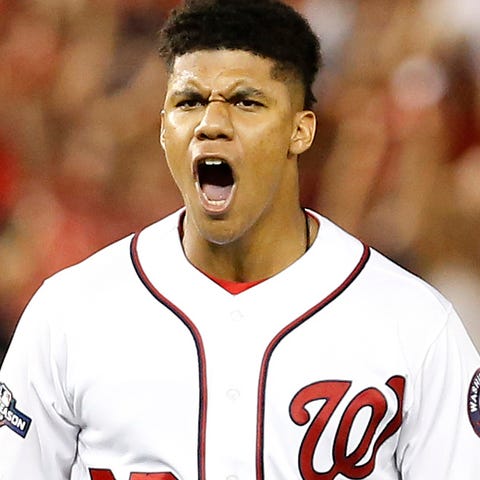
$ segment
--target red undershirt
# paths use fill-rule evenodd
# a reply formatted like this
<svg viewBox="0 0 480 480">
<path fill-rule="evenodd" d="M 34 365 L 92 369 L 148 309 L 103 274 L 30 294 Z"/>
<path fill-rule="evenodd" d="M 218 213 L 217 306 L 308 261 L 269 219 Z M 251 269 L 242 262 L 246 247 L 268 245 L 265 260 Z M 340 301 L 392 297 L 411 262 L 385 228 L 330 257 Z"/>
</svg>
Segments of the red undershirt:
<svg viewBox="0 0 480 480">
<path fill-rule="evenodd" d="M 239 282 L 222 279 L 214 277 L 203 272 L 206 275 L 213 281 L 226 290 L 230 293 L 234 295 L 241 293 L 256 285 L 261 283 L 266 280 L 264 279 L 254 281 L 244 282 Z"/>
<path fill-rule="evenodd" d="M 267 279 L 263 279 L 254 281 L 244 282 L 239 282 L 222 279 L 213 276 L 200 269 L 199 269 L 202 273 L 227 291 L 231 294 L 235 295 L 243 292 L 254 286 L 260 284 Z M 183 224 L 185 213 L 184 211 L 180 217 L 178 228 L 179 234 L 181 240 L 183 237 Z"/>
</svg>

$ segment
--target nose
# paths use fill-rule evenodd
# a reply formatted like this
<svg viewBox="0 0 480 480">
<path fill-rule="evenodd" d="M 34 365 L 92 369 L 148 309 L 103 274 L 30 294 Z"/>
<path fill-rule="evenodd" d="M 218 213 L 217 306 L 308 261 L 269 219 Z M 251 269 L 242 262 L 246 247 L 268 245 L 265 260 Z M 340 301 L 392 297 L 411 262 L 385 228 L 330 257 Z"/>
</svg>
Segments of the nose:
<svg viewBox="0 0 480 480">
<path fill-rule="evenodd" d="M 201 121 L 195 129 L 195 135 L 198 140 L 216 140 L 220 139 L 225 140 L 231 140 L 233 136 L 233 127 L 229 112 L 229 104 L 222 100 L 211 100 L 206 106 Z"/>
</svg>

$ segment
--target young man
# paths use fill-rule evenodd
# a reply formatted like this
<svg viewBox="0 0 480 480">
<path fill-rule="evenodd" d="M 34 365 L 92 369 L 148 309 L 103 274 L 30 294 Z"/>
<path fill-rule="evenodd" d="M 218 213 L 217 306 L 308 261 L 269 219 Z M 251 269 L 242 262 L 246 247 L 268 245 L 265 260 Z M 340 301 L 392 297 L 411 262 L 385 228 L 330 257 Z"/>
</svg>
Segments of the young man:
<svg viewBox="0 0 480 480">
<path fill-rule="evenodd" d="M 161 140 L 169 166 L 186 203 L 184 209 L 49 279 L 32 300 L 20 322 L 0 376 L 0 480 L 218 480 L 340 480 L 344 479 L 471 480 L 478 478 L 480 452 L 480 360 L 451 305 L 432 288 L 395 265 L 313 211 L 304 211 L 299 204 L 297 158 L 311 145 L 315 130 L 311 86 L 319 63 L 318 42 L 305 21 L 286 5 L 270 0 L 197 0 L 172 15 L 163 31 L 161 51 L 169 67 L 169 82 L 162 119 Z"/>
</svg>

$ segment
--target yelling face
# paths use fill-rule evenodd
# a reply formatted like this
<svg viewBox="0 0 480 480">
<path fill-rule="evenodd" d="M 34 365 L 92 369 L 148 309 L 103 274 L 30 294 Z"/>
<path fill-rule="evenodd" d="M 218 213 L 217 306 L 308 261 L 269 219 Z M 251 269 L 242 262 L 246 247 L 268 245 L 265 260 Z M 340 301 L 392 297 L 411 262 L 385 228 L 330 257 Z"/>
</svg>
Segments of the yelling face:
<svg viewBox="0 0 480 480">
<path fill-rule="evenodd" d="M 272 61 L 244 51 L 230 50 L 191 52 L 177 58 L 170 76 L 162 120 L 161 140 L 169 167 L 183 197 L 186 208 L 186 230 L 193 227 L 202 239 L 218 244 L 233 242 L 262 226 L 267 229 L 269 221 L 282 222 L 282 215 L 290 215 L 293 208 L 298 208 L 297 155 L 309 147 L 313 139 L 315 120 L 312 112 L 303 111 L 303 89 L 298 81 L 277 78 L 272 75 L 274 65 Z"/>
</svg>

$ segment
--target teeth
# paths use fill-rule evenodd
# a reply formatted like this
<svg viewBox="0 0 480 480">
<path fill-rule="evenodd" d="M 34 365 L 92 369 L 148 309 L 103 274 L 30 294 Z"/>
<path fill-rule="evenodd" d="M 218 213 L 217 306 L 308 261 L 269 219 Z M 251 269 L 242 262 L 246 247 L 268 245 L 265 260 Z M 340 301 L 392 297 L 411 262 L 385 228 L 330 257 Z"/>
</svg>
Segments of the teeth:
<svg viewBox="0 0 480 480">
<path fill-rule="evenodd" d="M 204 197 L 210 205 L 217 206 L 221 206 L 225 204 L 226 200 L 213 200 L 209 199 L 205 194 Z"/>
<path fill-rule="evenodd" d="M 208 166 L 217 166 L 222 165 L 223 161 L 218 159 L 206 159 L 204 163 Z"/>
</svg>

